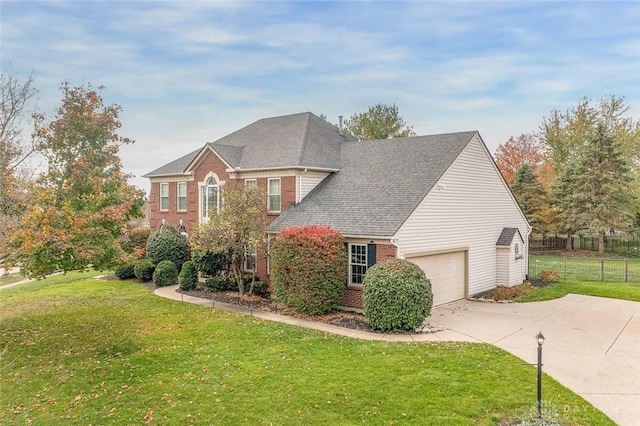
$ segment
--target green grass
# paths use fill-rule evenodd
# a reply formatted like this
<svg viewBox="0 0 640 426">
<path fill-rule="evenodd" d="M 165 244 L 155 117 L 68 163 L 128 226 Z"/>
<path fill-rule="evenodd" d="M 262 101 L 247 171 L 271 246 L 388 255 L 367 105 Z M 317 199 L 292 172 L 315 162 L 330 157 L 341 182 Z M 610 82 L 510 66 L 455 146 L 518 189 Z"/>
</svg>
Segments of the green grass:
<svg viewBox="0 0 640 426">
<path fill-rule="evenodd" d="M 362 341 L 160 298 L 136 282 L 88 280 L 89 273 L 70 273 L 0 291 L 0 348 L 7 348 L 0 360 L 0 423 L 7 425 L 43 424 L 112 424 L 345 425 L 367 424 L 448 425 L 487 425 L 532 413 L 536 396 L 536 370 L 519 359 L 491 345 L 464 343 L 398 343 Z M 613 425 L 611 421 L 578 396 L 545 375 L 544 380 L 545 408 L 557 411 L 564 425 Z"/>
<path fill-rule="evenodd" d="M 562 297 L 570 293 L 635 301 L 640 301 L 640 283 L 596 282 L 572 281 L 554 283 L 542 288 L 537 288 L 534 293 L 526 296 L 521 296 L 515 299 L 518 302 L 544 301 Z"/>
<path fill-rule="evenodd" d="M 4 275 L 0 275 L 0 286 L 20 281 L 25 279 L 25 277 L 24 277 L 18 273 L 14 273 L 12 274 Z"/>
<path fill-rule="evenodd" d="M 625 262 L 625 258 L 607 258 L 603 259 L 595 258 L 580 258 L 556 256 L 537 256 L 533 255 L 529 257 L 529 272 L 531 276 L 537 277 L 540 271 L 549 270 L 556 272 L 560 276 L 563 281 L 593 281 L 616 282 L 624 282 L 626 268 L 627 282 L 640 282 L 640 259 L 629 259 Z"/>
</svg>

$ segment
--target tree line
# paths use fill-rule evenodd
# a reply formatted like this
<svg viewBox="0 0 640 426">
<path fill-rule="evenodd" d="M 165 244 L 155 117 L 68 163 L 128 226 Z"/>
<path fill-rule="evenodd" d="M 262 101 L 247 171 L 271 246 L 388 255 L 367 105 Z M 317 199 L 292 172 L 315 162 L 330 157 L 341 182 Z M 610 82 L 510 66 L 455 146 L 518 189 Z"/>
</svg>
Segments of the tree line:
<svg viewBox="0 0 640 426">
<path fill-rule="evenodd" d="M 609 95 L 594 101 L 583 97 L 575 106 L 564 111 L 552 110 L 548 117 L 544 117 L 538 131 L 513 137 L 498 147 L 494 156 L 497 165 L 530 222 L 534 233 L 544 234 L 550 232 L 567 234 L 567 250 L 572 250 L 573 235 L 578 232 L 591 232 L 598 235 L 600 253 L 604 253 L 604 242 L 606 233 L 622 231 L 640 232 L 640 123 L 627 116 L 630 109 L 621 96 Z"/>
</svg>

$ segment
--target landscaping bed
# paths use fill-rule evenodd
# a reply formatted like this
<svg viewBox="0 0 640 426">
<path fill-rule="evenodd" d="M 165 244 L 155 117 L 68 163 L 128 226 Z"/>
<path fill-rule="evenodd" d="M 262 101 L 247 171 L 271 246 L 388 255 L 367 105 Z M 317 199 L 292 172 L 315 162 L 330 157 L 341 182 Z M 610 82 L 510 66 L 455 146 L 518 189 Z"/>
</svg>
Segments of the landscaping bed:
<svg viewBox="0 0 640 426">
<path fill-rule="evenodd" d="M 219 292 L 202 290 L 193 290 L 185 291 L 178 289 L 177 292 L 187 295 L 224 303 L 285 315 L 312 321 L 321 322 L 356 330 L 367 331 L 372 331 L 365 316 L 359 313 L 339 310 L 330 312 L 323 315 L 309 315 L 301 313 L 289 308 L 273 299 L 252 295 L 246 295 L 240 296 L 238 292 L 234 291 L 223 291 Z"/>
</svg>

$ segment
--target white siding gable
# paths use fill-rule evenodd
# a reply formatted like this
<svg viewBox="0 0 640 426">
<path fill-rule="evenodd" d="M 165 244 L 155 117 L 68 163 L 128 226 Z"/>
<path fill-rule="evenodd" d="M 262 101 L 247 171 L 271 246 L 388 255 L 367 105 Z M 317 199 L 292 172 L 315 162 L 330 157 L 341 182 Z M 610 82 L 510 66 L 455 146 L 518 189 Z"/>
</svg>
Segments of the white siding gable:
<svg viewBox="0 0 640 426">
<path fill-rule="evenodd" d="M 328 172 L 324 172 L 306 171 L 307 172 L 302 172 L 298 175 L 297 184 L 298 189 L 297 194 L 297 198 L 296 202 L 299 202 L 325 178 L 330 174 Z"/>
<path fill-rule="evenodd" d="M 394 239 L 398 246 L 399 258 L 417 253 L 440 252 L 449 250 L 454 251 L 463 247 L 468 250 L 468 294 L 472 295 L 495 287 L 497 280 L 497 256 L 496 243 L 504 227 L 518 228 L 525 239 L 529 234 L 529 225 L 505 183 L 480 137 L 476 134 L 397 232 Z M 525 258 L 519 261 L 521 266 L 527 264 L 527 245 L 522 243 L 521 250 Z M 525 278 L 526 270 L 525 266 L 518 278 L 521 283 Z"/>
</svg>

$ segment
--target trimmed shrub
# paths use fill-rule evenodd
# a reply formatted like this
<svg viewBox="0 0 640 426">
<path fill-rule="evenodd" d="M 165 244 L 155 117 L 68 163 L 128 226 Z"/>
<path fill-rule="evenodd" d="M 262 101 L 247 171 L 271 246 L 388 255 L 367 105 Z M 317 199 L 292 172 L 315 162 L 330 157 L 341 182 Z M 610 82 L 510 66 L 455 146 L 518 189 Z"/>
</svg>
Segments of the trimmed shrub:
<svg viewBox="0 0 640 426">
<path fill-rule="evenodd" d="M 414 330 L 421 325 L 430 313 L 433 302 L 433 298 L 430 281 L 426 277 L 423 270 L 418 266 L 403 259 L 389 259 L 370 268 L 365 274 L 363 281 L 363 309 L 372 329 L 381 331 L 394 330 Z"/>
<path fill-rule="evenodd" d="M 560 276 L 556 272 L 549 270 L 543 270 L 539 272 L 539 278 L 544 281 L 551 283 L 555 283 L 560 281 Z"/>
<path fill-rule="evenodd" d="M 340 233 L 328 227 L 318 226 L 306 226 L 297 228 L 287 228 L 282 231 L 275 240 L 271 250 L 272 282 L 277 299 L 286 305 L 304 313 L 315 315 L 323 314 L 334 309 L 342 302 L 345 290 L 348 265 L 343 238 Z"/>
<path fill-rule="evenodd" d="M 136 277 L 142 281 L 146 282 L 152 280 L 155 267 L 153 263 L 148 259 L 142 259 L 134 262 L 134 273 L 135 277 Z"/>
<path fill-rule="evenodd" d="M 178 276 L 178 270 L 174 262 L 170 260 L 164 260 L 157 264 L 154 272 L 153 273 L 153 282 L 158 286 L 166 286 L 175 284 L 177 280 Z"/>
<path fill-rule="evenodd" d="M 120 265 L 116 266 L 115 270 L 114 271 L 115 274 L 119 279 L 124 280 L 130 279 L 135 277 L 134 266 L 133 262 Z"/>
<path fill-rule="evenodd" d="M 204 287 L 212 291 L 225 291 L 231 288 L 231 287 L 234 282 L 235 281 L 231 280 L 224 276 L 217 276 L 213 277 L 207 278 L 204 284 Z"/>
<path fill-rule="evenodd" d="M 207 250 L 198 249 L 194 249 L 191 254 L 191 258 L 197 270 L 205 276 L 212 277 L 225 274 L 228 272 L 231 262 L 231 256 L 230 252 L 226 252 L 218 253 Z"/>
<path fill-rule="evenodd" d="M 178 281 L 179 285 L 182 290 L 190 290 L 196 287 L 198 276 L 196 269 L 192 261 L 187 261 L 183 263 L 182 268 L 178 277 Z"/>
<path fill-rule="evenodd" d="M 163 261 L 168 260 L 172 261 L 179 271 L 185 261 L 189 260 L 191 251 L 189 243 L 186 237 L 182 235 L 174 228 L 164 225 L 161 229 L 153 233 L 149 238 L 146 245 L 146 256 L 156 265 Z"/>
</svg>

